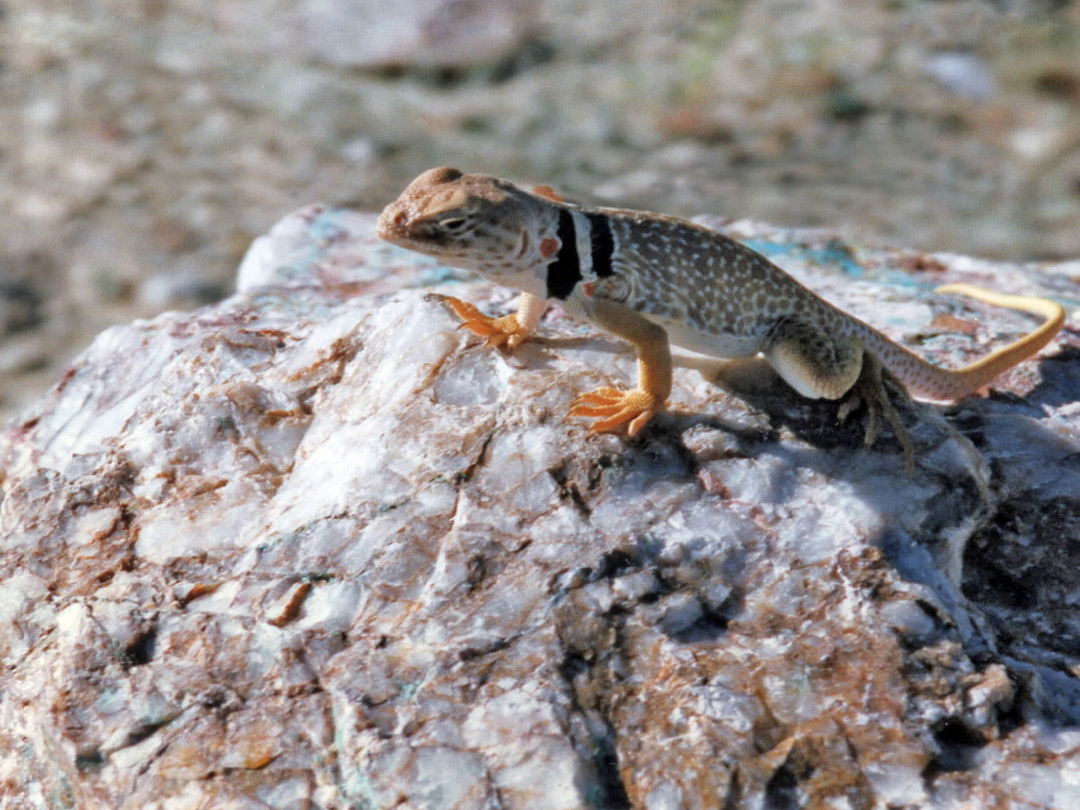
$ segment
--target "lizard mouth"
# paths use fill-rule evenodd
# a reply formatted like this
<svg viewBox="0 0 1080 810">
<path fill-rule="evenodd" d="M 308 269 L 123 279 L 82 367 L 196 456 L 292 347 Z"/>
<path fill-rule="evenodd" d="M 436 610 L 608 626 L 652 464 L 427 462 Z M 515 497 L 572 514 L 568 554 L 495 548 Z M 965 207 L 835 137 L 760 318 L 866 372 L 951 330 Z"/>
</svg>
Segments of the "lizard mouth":
<svg viewBox="0 0 1080 810">
<path fill-rule="evenodd" d="M 385 208 L 378 218 L 376 226 L 376 233 L 379 238 L 396 244 L 405 241 L 410 218 L 407 211 L 392 204 Z"/>
</svg>

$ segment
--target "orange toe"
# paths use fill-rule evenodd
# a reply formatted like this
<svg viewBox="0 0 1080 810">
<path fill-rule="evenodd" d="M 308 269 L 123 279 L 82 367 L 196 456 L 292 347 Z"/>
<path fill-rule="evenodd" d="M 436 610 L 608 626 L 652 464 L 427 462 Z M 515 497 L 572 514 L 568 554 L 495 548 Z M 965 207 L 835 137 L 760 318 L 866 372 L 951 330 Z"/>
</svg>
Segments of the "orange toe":
<svg viewBox="0 0 1080 810">
<path fill-rule="evenodd" d="M 590 433 L 600 433 L 614 430 L 628 423 L 627 434 L 633 436 L 642 429 L 661 407 L 662 403 L 657 396 L 647 391 L 636 389 L 627 391 L 606 387 L 579 395 L 567 415 L 598 418 L 590 427 Z"/>
<path fill-rule="evenodd" d="M 512 315 L 495 318 L 484 315 L 475 305 L 453 297 L 439 295 L 439 300 L 448 305 L 461 320 L 460 328 L 466 328 L 478 336 L 484 338 L 487 345 L 498 348 L 504 346 L 511 351 L 519 345 L 526 337 L 516 317 Z"/>
</svg>

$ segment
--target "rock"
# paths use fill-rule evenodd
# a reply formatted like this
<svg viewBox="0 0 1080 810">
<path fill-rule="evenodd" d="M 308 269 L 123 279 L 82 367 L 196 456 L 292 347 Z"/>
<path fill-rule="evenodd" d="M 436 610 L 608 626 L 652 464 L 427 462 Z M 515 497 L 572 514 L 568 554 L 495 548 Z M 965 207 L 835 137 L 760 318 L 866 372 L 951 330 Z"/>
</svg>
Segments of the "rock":
<svg viewBox="0 0 1080 810">
<path fill-rule="evenodd" d="M 947 51 L 933 54 L 927 57 L 924 67 L 924 72 L 939 83 L 947 90 L 954 95 L 977 102 L 984 102 L 993 98 L 998 91 L 996 80 L 986 64 L 978 56 L 967 52 Z"/>
<path fill-rule="evenodd" d="M 1080 338 L 1069 330 L 1038 360 L 1004 375 L 993 396 L 945 408 L 917 404 L 901 409 L 919 448 L 911 478 L 891 438 L 864 449 L 860 424 L 834 425 L 835 407 L 799 399 L 752 363 L 728 370 L 700 358 L 681 357 L 672 408 L 636 439 L 592 435 L 563 417 L 575 392 L 634 373 L 630 350 L 552 310 L 535 339 L 509 358 L 477 344 L 427 292 L 434 287 L 501 311 L 513 295 L 374 240 L 374 216 L 314 206 L 288 217 L 250 248 L 233 298 L 191 313 L 172 313 L 103 332 L 47 397 L 6 427 L 0 439 L 0 782 L 18 807 L 212 807 L 644 808 L 1077 806 L 1080 705 L 1077 659 L 1079 574 L 1069 552 L 1080 521 Z M 986 352 L 982 342 L 1031 328 L 1026 316 L 941 300 L 929 288 L 955 279 L 1078 300 L 1071 278 L 958 257 L 854 250 L 821 234 L 730 222 L 725 226 L 848 309 L 954 363 Z M 974 324 L 968 330 L 933 331 L 934 310 Z"/>
<path fill-rule="evenodd" d="M 302 22 L 304 50 L 335 65 L 354 67 L 429 67 L 465 66 L 506 55 L 522 44 L 527 36 L 537 28 L 537 9 L 533 4 L 519 0 L 488 2 L 484 0 L 398 0 L 392 4 L 367 0 L 304 0 L 296 12 Z"/>
</svg>

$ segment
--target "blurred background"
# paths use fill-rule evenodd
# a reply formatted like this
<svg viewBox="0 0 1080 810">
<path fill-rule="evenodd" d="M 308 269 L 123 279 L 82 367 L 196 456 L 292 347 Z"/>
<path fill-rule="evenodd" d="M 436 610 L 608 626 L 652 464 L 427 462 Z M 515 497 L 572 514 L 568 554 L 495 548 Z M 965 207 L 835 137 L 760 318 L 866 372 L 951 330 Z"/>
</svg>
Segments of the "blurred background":
<svg viewBox="0 0 1080 810">
<path fill-rule="evenodd" d="M 170 309 L 195 307 L 231 294 L 235 269 L 250 241 L 300 205 L 320 201 L 377 211 L 423 169 L 444 164 L 552 186 L 579 201 L 825 227 L 859 244 L 901 246 L 1018 260 L 1080 259 L 1080 0 L 202 0 L 0 0 L 0 417 L 10 416 L 59 379 L 71 357 L 105 327 Z"/>
</svg>

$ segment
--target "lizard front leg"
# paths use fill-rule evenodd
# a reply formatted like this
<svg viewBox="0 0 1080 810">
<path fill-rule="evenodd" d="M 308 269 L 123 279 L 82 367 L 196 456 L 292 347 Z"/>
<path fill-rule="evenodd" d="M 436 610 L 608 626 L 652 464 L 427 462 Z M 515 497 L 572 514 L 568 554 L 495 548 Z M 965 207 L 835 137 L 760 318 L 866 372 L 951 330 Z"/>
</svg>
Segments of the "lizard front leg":
<svg viewBox="0 0 1080 810">
<path fill-rule="evenodd" d="M 493 318 L 485 315 L 474 305 L 451 296 L 437 295 L 438 299 L 449 306 L 462 321 L 461 326 L 484 338 L 487 345 L 497 347 L 505 346 L 510 353 L 535 330 L 548 305 L 546 300 L 523 292 L 518 299 L 518 307 L 516 313 L 498 318 Z"/>
<path fill-rule="evenodd" d="M 590 302 L 587 316 L 595 324 L 634 345 L 637 354 L 639 371 L 637 388 L 631 390 L 603 387 L 577 397 L 568 415 L 599 418 L 589 427 L 592 433 L 606 432 L 627 424 L 628 435 L 633 436 L 660 410 L 671 393 L 672 383 L 672 363 L 668 338 L 666 331 L 637 312 L 613 301 L 600 299 Z"/>
</svg>

